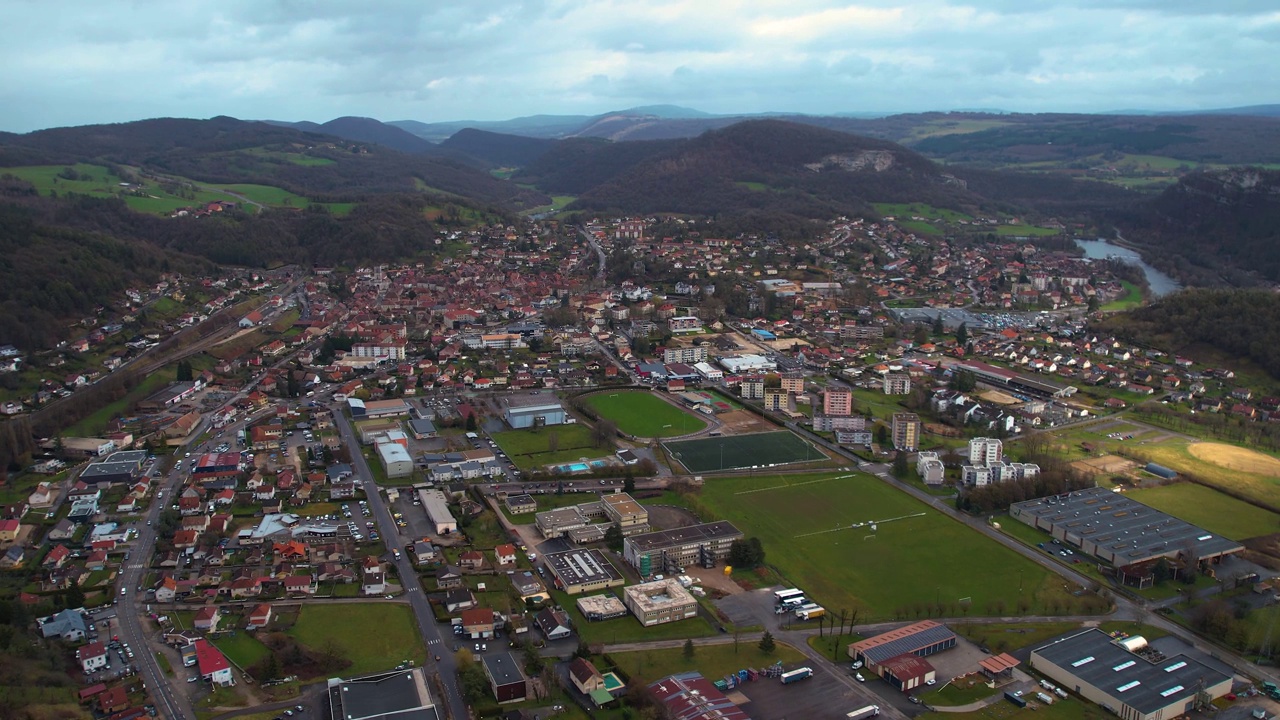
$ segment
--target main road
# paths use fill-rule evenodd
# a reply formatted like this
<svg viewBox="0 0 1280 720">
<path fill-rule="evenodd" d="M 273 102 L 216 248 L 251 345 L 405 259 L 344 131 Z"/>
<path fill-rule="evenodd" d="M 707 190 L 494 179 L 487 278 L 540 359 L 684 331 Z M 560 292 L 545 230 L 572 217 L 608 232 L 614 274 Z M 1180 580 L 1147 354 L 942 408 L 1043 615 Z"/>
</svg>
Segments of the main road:
<svg viewBox="0 0 1280 720">
<path fill-rule="evenodd" d="M 195 712 L 185 696 L 175 692 L 169 679 L 165 677 L 154 652 L 150 647 L 143 624 L 140 594 L 142 590 L 142 581 L 155 549 L 156 531 L 154 526 L 167 502 L 174 498 L 183 476 L 178 462 L 171 470 L 162 487 L 157 490 L 155 500 L 145 515 L 145 523 L 138 527 L 138 538 L 129 551 L 128 558 L 119 575 L 116 616 L 121 640 L 128 643 L 135 652 L 139 672 L 151 694 L 158 713 L 164 713 L 165 717 L 178 720 L 195 719 Z"/>
<path fill-rule="evenodd" d="M 356 437 L 340 406 L 335 404 L 331 408 L 343 442 L 351 453 L 352 465 L 364 488 L 368 503 L 383 541 L 400 576 L 405 594 L 415 615 L 427 654 L 427 668 L 433 667 L 445 691 L 442 699 L 447 716 L 454 718 L 466 718 L 468 714 L 457 681 L 457 666 L 454 656 L 440 631 L 433 612 L 417 578 L 417 574 L 390 511 L 384 502 Z M 395 560 L 395 551 L 399 551 L 400 558 Z M 440 657 L 439 662 L 434 661 L 432 657 Z"/>
</svg>

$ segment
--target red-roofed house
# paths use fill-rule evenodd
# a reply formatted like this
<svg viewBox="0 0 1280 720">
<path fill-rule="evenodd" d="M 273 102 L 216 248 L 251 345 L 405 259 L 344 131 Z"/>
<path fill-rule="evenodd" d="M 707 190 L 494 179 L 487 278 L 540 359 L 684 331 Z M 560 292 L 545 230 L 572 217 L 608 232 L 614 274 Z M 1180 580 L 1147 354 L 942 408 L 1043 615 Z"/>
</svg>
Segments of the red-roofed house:
<svg viewBox="0 0 1280 720">
<path fill-rule="evenodd" d="M 499 566 L 515 565 L 516 561 L 516 547 L 512 544 L 502 544 L 495 547 L 494 551 L 496 560 Z"/>
<path fill-rule="evenodd" d="M 220 651 L 206 640 L 202 638 L 195 641 L 196 656 L 200 674 L 202 678 L 215 684 L 224 686 L 232 684 L 233 679 L 229 663 Z"/>
<path fill-rule="evenodd" d="M 215 632 L 221 617 L 218 607 L 209 606 L 200 609 L 196 614 L 193 620 L 193 627 L 197 630 L 205 632 Z"/>
<path fill-rule="evenodd" d="M 107 651 L 104 645 L 100 642 L 95 641 L 87 644 L 77 649 L 77 661 L 81 664 L 82 668 L 85 673 L 90 673 L 107 666 Z"/>
<path fill-rule="evenodd" d="M 284 579 L 283 583 L 286 593 L 293 594 L 314 594 L 316 589 L 314 579 L 310 576 L 289 576 Z"/>
<path fill-rule="evenodd" d="M 246 629 L 251 630 L 256 630 L 266 627 L 270 622 L 273 616 L 271 604 L 263 603 L 255 607 L 249 616 L 246 625 Z"/>
</svg>

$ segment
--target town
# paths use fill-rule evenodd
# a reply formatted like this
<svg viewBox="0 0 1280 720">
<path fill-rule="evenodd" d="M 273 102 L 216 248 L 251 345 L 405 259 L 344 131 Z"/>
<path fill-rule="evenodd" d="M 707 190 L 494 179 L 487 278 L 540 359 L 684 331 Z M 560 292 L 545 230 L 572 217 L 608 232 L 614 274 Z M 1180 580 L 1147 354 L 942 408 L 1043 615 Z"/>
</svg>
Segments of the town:
<svg viewBox="0 0 1280 720">
<path fill-rule="evenodd" d="M 6 688 L 6 696 L 102 718 L 468 717 L 895 718 L 942 712 L 1095 716 L 1099 707 L 1129 719 L 1160 720 L 1210 709 L 1265 718 L 1280 695 L 1261 662 L 1272 655 L 1280 556 L 1275 539 L 1279 467 L 1267 428 L 1280 412 L 1267 380 L 1096 330 L 1098 316 L 1142 301 L 1131 266 L 1082 256 L 1065 225 L 1025 226 L 1012 217 L 933 217 L 926 206 L 876 221 L 834 218 L 821 236 L 793 249 L 768 236 L 711 237 L 691 218 L 597 218 L 578 227 L 549 219 L 441 233 L 437 259 L 402 265 L 238 271 L 135 288 L 79 325 L 76 339 L 37 353 L 4 348 L 3 414 L 39 441 L 8 440 L 21 469 L 5 475 L 0 541 L 7 651 L 66 670 L 67 681 Z M 992 234 L 984 245 L 912 230 L 932 221 Z"/>
</svg>

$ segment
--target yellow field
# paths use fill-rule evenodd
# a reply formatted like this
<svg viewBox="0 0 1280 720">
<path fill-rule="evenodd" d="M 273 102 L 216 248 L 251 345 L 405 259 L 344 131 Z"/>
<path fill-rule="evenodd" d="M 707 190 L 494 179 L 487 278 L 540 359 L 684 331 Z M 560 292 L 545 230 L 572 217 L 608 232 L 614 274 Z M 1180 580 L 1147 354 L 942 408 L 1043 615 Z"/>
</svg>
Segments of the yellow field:
<svg viewBox="0 0 1280 720">
<path fill-rule="evenodd" d="M 1141 459 L 1145 462 L 1155 462 L 1176 471 L 1195 475 L 1206 484 L 1255 502 L 1263 507 L 1280 512 L 1280 474 L 1276 470 L 1280 465 L 1270 458 L 1257 452 L 1223 444 L 1174 440 L 1150 445 L 1138 442 L 1128 447 L 1128 455 Z M 1223 460 L 1230 458 L 1248 458 L 1256 464 L 1251 467 L 1266 467 L 1266 472 L 1248 471 L 1223 464 Z M 1204 449 L 1196 450 L 1201 446 L 1220 449 L 1214 452 L 1211 448 L 1206 456 Z M 1264 466 L 1259 460 L 1268 461 Z"/>
<path fill-rule="evenodd" d="M 1191 444 L 1186 448 L 1195 458 L 1232 470 L 1280 478 L 1280 459 L 1276 458 L 1248 449 L 1220 443 L 1200 442 Z"/>
</svg>

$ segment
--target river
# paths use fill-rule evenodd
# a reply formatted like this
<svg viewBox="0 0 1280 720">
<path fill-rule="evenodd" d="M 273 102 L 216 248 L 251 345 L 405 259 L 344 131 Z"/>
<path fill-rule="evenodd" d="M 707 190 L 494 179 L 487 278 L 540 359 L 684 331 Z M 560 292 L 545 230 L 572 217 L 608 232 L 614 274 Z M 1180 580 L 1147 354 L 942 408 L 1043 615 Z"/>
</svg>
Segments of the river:
<svg viewBox="0 0 1280 720">
<path fill-rule="evenodd" d="M 1153 297 L 1160 297 L 1181 289 L 1182 285 L 1171 277 L 1147 264 L 1136 251 L 1114 244 L 1102 239 L 1092 240 L 1075 239 L 1076 244 L 1084 251 L 1086 259 L 1100 259 L 1113 258 L 1141 267 Z"/>
</svg>

